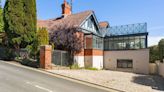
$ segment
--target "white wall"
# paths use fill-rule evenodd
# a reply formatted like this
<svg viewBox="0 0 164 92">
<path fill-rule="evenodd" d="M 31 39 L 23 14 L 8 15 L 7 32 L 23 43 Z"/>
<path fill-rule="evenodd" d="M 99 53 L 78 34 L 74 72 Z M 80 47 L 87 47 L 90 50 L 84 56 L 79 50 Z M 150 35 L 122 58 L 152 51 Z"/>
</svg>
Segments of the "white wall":
<svg viewBox="0 0 164 92">
<path fill-rule="evenodd" d="M 84 67 L 84 56 L 74 56 L 74 60 L 79 66 L 80 67 Z"/>
<path fill-rule="evenodd" d="M 159 66 L 159 74 L 164 77 L 164 63 L 160 63 Z"/>
<path fill-rule="evenodd" d="M 98 69 L 102 69 L 103 67 L 103 56 L 93 56 L 92 68 L 93 67 Z"/>
<path fill-rule="evenodd" d="M 158 74 L 158 67 L 157 69 L 158 65 L 155 63 L 150 63 L 149 66 L 149 73 L 152 74 Z"/>
<path fill-rule="evenodd" d="M 92 56 L 84 56 L 84 63 L 86 68 L 92 67 Z"/>
<path fill-rule="evenodd" d="M 104 51 L 104 67 L 105 69 L 118 70 L 117 67 L 117 59 L 132 59 L 133 61 L 133 67 L 131 71 L 136 72 L 134 73 L 138 73 L 149 74 L 149 49 L 143 49 L 139 50 L 132 50 L 116 51 Z"/>
</svg>

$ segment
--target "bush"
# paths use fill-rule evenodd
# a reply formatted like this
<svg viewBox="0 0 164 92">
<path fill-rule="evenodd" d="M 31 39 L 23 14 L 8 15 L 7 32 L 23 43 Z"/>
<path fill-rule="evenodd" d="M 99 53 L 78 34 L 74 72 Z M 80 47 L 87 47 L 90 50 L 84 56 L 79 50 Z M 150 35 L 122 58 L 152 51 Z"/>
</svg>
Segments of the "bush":
<svg viewBox="0 0 164 92">
<path fill-rule="evenodd" d="M 39 68 L 39 63 L 36 61 L 32 59 L 30 59 L 26 58 L 22 60 L 21 63 L 22 65 L 31 66 L 29 67 Z"/>
<path fill-rule="evenodd" d="M 70 69 L 80 69 L 79 65 L 78 64 L 74 64 L 70 66 Z"/>
<path fill-rule="evenodd" d="M 96 68 L 88 67 L 90 68 L 86 68 L 84 69 L 91 70 L 99 70 Z"/>
<path fill-rule="evenodd" d="M 6 48 L 5 51 L 5 55 L 6 55 L 3 60 L 10 61 L 14 60 L 15 57 L 14 52 L 12 49 Z"/>
</svg>

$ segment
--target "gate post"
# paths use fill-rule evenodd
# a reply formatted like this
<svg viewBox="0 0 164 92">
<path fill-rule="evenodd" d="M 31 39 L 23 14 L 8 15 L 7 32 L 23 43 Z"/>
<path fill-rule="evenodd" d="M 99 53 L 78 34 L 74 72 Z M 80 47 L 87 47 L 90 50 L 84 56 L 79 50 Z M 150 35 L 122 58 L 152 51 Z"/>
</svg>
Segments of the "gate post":
<svg viewBox="0 0 164 92">
<path fill-rule="evenodd" d="M 40 46 L 40 68 L 47 69 L 52 69 L 51 61 L 52 55 L 52 46 L 50 45 L 46 45 L 44 46 Z"/>
</svg>

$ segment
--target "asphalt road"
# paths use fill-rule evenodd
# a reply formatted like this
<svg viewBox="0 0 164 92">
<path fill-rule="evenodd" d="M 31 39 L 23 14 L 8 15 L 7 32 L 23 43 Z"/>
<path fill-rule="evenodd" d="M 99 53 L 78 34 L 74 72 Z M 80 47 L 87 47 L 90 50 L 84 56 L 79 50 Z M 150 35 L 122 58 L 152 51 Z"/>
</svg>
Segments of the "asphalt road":
<svg viewBox="0 0 164 92">
<path fill-rule="evenodd" d="M 97 88 L 90 87 L 86 85 L 81 84 L 67 80 L 53 76 L 39 72 L 28 69 L 23 68 L 15 66 L 15 65 L 8 64 L 4 62 L 0 61 L 0 92 L 108 92 Z"/>
</svg>

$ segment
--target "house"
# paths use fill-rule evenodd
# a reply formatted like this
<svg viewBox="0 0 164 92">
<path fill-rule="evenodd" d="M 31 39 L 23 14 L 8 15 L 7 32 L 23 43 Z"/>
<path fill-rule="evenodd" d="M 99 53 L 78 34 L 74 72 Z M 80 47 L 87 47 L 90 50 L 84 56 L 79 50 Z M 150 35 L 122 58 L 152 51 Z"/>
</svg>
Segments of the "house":
<svg viewBox="0 0 164 92">
<path fill-rule="evenodd" d="M 46 20 L 38 20 L 37 25 L 40 27 L 45 27 L 50 31 L 48 32 L 54 31 L 56 30 L 55 26 L 61 25 L 61 23 L 65 22 L 66 24 L 80 27 L 82 32 L 84 35 L 84 47 L 82 51 L 74 56 L 74 60 L 78 63 L 80 67 L 92 67 L 100 69 L 120 70 L 121 71 L 129 71 L 137 73 L 141 73 L 148 74 L 149 70 L 148 71 L 149 59 L 149 49 L 147 49 L 147 38 L 148 34 L 147 29 L 147 24 L 145 23 L 141 23 L 135 24 L 125 25 L 110 27 L 109 23 L 107 21 L 101 22 L 98 21 L 94 12 L 95 11 L 86 11 L 74 14 L 71 13 L 71 6 L 64 0 L 64 2 L 62 5 L 62 16 L 57 18 Z"/>
</svg>

